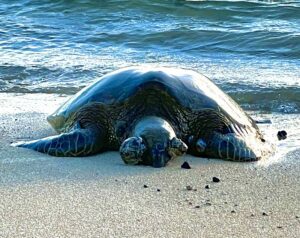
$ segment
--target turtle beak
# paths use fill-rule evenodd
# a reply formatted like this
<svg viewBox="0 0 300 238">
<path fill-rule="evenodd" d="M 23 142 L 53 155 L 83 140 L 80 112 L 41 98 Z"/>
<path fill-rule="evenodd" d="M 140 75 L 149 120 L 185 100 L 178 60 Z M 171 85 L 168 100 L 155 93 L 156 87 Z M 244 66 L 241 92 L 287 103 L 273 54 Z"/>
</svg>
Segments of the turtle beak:
<svg viewBox="0 0 300 238">
<path fill-rule="evenodd" d="M 157 146 L 154 146 L 151 152 L 152 159 L 153 161 L 152 166 L 156 168 L 160 168 L 166 166 L 167 163 L 171 158 L 167 152 L 164 147 L 159 144 L 155 145 Z"/>
</svg>

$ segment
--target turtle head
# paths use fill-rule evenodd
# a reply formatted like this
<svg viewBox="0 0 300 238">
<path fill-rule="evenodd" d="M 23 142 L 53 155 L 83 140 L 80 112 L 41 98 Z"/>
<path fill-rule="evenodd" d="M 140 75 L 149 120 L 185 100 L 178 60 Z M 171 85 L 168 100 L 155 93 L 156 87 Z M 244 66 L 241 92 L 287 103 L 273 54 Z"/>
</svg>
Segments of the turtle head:
<svg viewBox="0 0 300 238">
<path fill-rule="evenodd" d="M 175 157 L 180 156 L 186 153 L 188 149 L 188 146 L 181 140 L 175 137 L 174 137 L 170 140 L 168 148 L 168 153 L 171 157 Z"/>
<path fill-rule="evenodd" d="M 133 165 L 139 164 L 143 159 L 142 160 L 145 150 L 146 152 L 146 147 L 142 138 L 140 137 L 130 137 L 123 142 L 120 148 L 120 153 L 121 157 L 126 164 L 130 164 Z"/>
<path fill-rule="evenodd" d="M 153 140 L 153 137 L 149 138 L 135 137 L 130 137 L 123 142 L 120 148 L 120 153 L 121 157 L 126 164 L 135 165 L 140 164 L 151 165 L 157 168 L 165 166 L 170 159 L 182 155 L 186 152 L 188 148 L 186 144 L 178 138 L 174 137 L 171 140 L 164 142 L 160 140 Z"/>
<path fill-rule="evenodd" d="M 150 165 L 157 168 L 164 167 L 171 158 L 176 157 L 182 155 L 187 151 L 187 147 L 185 143 L 176 137 L 174 130 L 170 124 L 165 120 L 161 118 L 152 116 L 147 117 L 143 118 L 137 122 L 132 133 L 134 136 L 127 139 L 123 142 L 120 148 L 121 156 L 125 163 L 130 164 L 139 164 Z"/>
<path fill-rule="evenodd" d="M 142 164 L 146 165 L 150 165 L 154 167 L 164 167 L 171 157 L 169 155 L 166 150 L 166 145 L 163 143 L 155 143 L 151 145 L 144 143 L 148 140 L 144 140 L 140 137 L 130 137 L 123 142 L 120 148 L 120 153 L 121 157 L 126 164 L 133 165 Z"/>
<path fill-rule="evenodd" d="M 188 148 L 186 144 L 181 140 L 175 137 L 174 137 L 170 140 L 166 139 L 166 141 L 164 142 L 157 141 L 157 142 L 153 144 L 151 151 L 152 162 L 152 166 L 157 168 L 165 166 L 169 160 L 175 157 L 185 154 Z"/>
<path fill-rule="evenodd" d="M 169 155 L 166 149 L 167 147 L 167 143 L 161 143 L 161 141 L 153 140 L 153 137 L 149 138 L 144 138 L 137 136 L 131 137 L 125 140 L 122 144 L 120 148 L 120 153 L 121 157 L 126 164 L 133 165 L 142 164 L 146 165 L 150 165 L 154 167 L 164 167 L 171 157 Z"/>
</svg>

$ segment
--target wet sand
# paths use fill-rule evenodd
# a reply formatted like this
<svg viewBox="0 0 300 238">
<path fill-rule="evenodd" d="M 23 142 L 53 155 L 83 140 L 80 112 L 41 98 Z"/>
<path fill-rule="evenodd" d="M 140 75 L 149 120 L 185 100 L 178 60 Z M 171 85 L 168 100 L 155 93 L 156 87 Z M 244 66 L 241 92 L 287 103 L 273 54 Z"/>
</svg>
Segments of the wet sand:
<svg viewBox="0 0 300 238">
<path fill-rule="evenodd" d="M 290 152 L 279 163 L 236 163 L 185 156 L 172 161 L 167 167 L 159 169 L 142 166 L 125 166 L 117 152 L 109 152 L 95 156 L 83 158 L 61 158 L 51 157 L 34 151 L 8 146 L 12 142 L 33 139 L 55 134 L 46 121 L 46 115 L 52 111 L 67 98 L 42 94 L 24 95 L 0 94 L 1 107 L 0 118 L 0 237 L 300 237 L 300 148 Z M 187 170 L 181 169 L 180 166 L 186 159 L 193 169 Z M 221 180 L 217 183 L 211 182 L 214 176 Z M 187 190 L 186 186 L 191 186 L 192 190 Z"/>
</svg>

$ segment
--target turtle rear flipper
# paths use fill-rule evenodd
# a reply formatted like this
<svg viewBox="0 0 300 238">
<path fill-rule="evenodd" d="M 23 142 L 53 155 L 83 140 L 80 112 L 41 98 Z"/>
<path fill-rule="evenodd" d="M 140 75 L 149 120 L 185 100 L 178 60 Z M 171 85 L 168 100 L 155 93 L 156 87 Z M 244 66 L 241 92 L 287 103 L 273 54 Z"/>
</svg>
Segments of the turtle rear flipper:
<svg viewBox="0 0 300 238">
<path fill-rule="evenodd" d="M 67 133 L 65 133 L 55 136 L 47 137 L 42 139 L 25 142 L 18 142 L 11 145 L 14 146 L 32 149 L 40 152 L 55 156 L 67 156 L 65 157 L 82 156 L 91 155 L 100 152 L 103 147 L 103 134 L 100 130 L 96 130 L 93 128 L 87 128 L 83 129 L 75 129 Z"/>
</svg>

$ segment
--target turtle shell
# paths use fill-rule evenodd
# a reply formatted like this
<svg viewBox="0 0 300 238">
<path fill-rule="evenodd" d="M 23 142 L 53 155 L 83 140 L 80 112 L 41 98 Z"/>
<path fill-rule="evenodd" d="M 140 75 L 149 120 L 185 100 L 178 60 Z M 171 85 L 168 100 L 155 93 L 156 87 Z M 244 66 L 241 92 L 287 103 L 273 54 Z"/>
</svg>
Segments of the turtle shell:
<svg viewBox="0 0 300 238">
<path fill-rule="evenodd" d="M 105 75 L 80 91 L 60 107 L 51 115 L 47 118 L 49 122 L 55 130 L 60 131 L 69 117 L 80 108 L 92 102 L 99 102 L 108 105 L 112 105 L 123 102 L 136 94 L 138 90 L 152 83 L 161 85 L 162 90 L 164 90 L 182 106 L 189 109 L 198 111 L 204 109 L 213 109 L 219 111 L 236 122 L 251 127 L 253 126 L 253 120 L 226 94 L 222 91 L 211 81 L 206 77 L 194 71 L 184 69 L 144 66 L 142 67 L 132 67 L 121 69 Z"/>
</svg>

